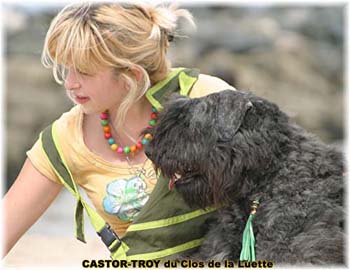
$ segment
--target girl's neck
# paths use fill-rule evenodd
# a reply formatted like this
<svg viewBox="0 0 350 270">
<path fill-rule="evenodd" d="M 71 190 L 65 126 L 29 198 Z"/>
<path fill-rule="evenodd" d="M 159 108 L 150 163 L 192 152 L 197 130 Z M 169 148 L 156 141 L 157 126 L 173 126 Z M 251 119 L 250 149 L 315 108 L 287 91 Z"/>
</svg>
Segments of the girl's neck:
<svg viewBox="0 0 350 270">
<path fill-rule="evenodd" d="M 118 146 L 123 148 L 127 146 L 131 147 L 136 145 L 142 139 L 140 136 L 141 132 L 148 126 L 151 119 L 152 107 L 148 100 L 144 97 L 138 101 L 128 110 L 124 123 L 118 127 L 114 124 L 117 111 L 116 109 L 109 110 L 109 114 L 110 124 L 112 136 L 115 140 Z M 130 159 L 137 159 L 138 156 L 142 155 L 143 151 L 142 149 L 141 151 L 137 151 L 137 154 Z M 122 160 L 124 158 L 124 154 L 118 154 Z"/>
<path fill-rule="evenodd" d="M 150 115 L 152 106 L 146 97 L 142 97 L 142 98 L 133 104 L 128 111 L 125 118 L 125 122 L 123 126 L 128 126 L 128 123 L 136 122 L 141 119 L 144 119 L 146 115 L 148 116 Z M 112 122 L 116 119 L 117 115 L 118 107 L 109 109 L 109 113 L 111 121 Z"/>
</svg>

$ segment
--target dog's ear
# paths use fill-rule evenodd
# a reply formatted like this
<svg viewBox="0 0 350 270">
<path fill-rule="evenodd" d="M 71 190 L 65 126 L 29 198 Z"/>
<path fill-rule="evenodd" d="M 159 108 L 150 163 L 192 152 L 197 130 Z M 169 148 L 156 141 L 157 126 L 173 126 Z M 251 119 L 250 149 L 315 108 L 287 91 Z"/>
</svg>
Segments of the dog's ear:
<svg viewBox="0 0 350 270">
<path fill-rule="evenodd" d="M 218 133 L 218 140 L 222 142 L 226 142 L 231 140 L 236 133 L 240 127 L 248 110 L 253 106 L 246 93 L 237 91 L 230 90 L 226 90 L 218 93 L 218 99 L 216 111 L 216 125 Z"/>
</svg>

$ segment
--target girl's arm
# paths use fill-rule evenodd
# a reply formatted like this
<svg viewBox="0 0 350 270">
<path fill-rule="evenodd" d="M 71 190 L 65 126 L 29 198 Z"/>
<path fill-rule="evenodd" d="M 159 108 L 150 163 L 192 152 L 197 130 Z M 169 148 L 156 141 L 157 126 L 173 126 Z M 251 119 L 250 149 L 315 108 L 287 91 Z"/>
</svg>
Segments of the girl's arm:
<svg viewBox="0 0 350 270">
<path fill-rule="evenodd" d="M 40 173 L 32 164 L 28 158 L 27 158 L 18 177 L 3 199 L 4 221 L 4 242 L 3 257 L 7 254 L 20 238 L 37 220 L 44 212 L 58 195 L 61 190 L 62 186 L 52 181 Z"/>
</svg>

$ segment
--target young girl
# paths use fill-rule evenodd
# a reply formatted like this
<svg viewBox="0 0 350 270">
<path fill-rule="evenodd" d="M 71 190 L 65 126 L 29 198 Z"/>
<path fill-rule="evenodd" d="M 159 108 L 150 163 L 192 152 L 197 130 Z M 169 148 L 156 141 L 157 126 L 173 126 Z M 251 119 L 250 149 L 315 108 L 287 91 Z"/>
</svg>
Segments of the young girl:
<svg viewBox="0 0 350 270">
<path fill-rule="evenodd" d="M 42 55 L 43 64 L 47 67 L 51 67 L 56 81 L 64 84 L 67 94 L 76 105 L 68 112 L 64 113 L 56 122 L 58 140 L 62 153 L 75 181 L 87 194 L 97 211 L 119 236 L 123 236 L 127 228 L 146 202 L 157 180 L 151 163 L 144 154 L 143 147 L 151 137 L 147 135 L 140 137 L 141 131 L 156 122 L 157 109 L 151 105 L 152 97 L 149 93 L 165 84 L 170 76 L 181 72 L 181 69 L 172 69 L 166 57 L 166 52 L 181 17 L 193 24 L 192 16 L 187 10 L 168 7 L 145 5 L 123 5 L 115 3 L 102 4 L 76 4 L 65 7 L 53 20 L 47 34 Z M 62 189 L 62 185 L 50 165 L 40 140 L 26 153 L 28 157 L 15 182 L 4 198 L 5 215 L 4 217 L 5 255 L 20 238 L 45 211 Z M 200 74 L 189 91 L 189 97 L 198 97 L 232 87 L 220 79 L 206 75 Z"/>
</svg>

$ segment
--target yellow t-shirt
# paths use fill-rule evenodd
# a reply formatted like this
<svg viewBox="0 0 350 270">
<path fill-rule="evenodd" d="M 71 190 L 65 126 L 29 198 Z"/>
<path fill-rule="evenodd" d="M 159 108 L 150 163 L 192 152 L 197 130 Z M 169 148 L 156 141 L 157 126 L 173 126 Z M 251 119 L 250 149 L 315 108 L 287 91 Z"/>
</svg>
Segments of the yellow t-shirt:
<svg viewBox="0 0 350 270">
<path fill-rule="evenodd" d="M 155 173 L 150 160 L 146 160 L 144 164 L 132 165 L 114 164 L 105 160 L 88 149 L 83 140 L 82 125 L 84 115 L 80 105 L 75 105 L 70 111 L 63 114 L 57 121 L 57 133 L 59 142 L 63 155 L 75 181 L 86 193 L 98 212 L 106 222 L 110 224 L 112 228 L 120 237 L 124 235 L 133 218 L 137 215 L 142 207 L 146 202 L 157 181 Z M 191 90 L 190 97 L 194 98 L 203 96 L 226 89 L 235 89 L 219 78 L 201 74 Z M 27 155 L 35 168 L 42 174 L 51 180 L 60 183 L 57 177 L 51 168 L 43 149 L 39 139 L 27 153 Z"/>
</svg>

